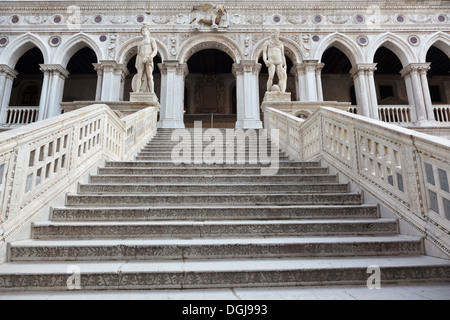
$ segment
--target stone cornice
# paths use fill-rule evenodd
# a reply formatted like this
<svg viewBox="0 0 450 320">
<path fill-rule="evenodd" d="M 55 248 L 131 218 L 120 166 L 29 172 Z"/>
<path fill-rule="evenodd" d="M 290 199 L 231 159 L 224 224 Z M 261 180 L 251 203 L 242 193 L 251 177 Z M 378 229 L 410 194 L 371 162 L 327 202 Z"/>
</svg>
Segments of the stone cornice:
<svg viewBox="0 0 450 320">
<path fill-rule="evenodd" d="M 364 4 L 359 1 L 331 1 L 318 3 L 314 1 L 303 2 L 295 1 L 279 3 L 275 4 L 271 1 L 266 2 L 262 1 L 248 1 L 244 5 L 242 1 L 226 2 L 226 7 L 233 10 L 250 10 L 254 11 L 267 10 L 300 10 L 304 11 L 331 10 L 345 11 L 366 10 L 371 7 L 377 6 L 382 10 L 400 10 L 441 9 L 446 9 L 450 8 L 450 3 L 447 1 L 440 5 L 425 5 L 421 2 L 415 5 L 411 3 L 400 3 L 396 4 L 376 1 Z M 120 11 L 152 10 L 163 11 L 190 10 L 197 2 L 186 3 L 186 1 L 171 1 L 171 5 L 164 1 L 134 1 L 127 5 L 122 1 L 78 1 L 72 2 L 60 1 L 44 2 L 41 4 L 35 1 L 21 1 L 17 2 L 9 1 L 5 1 L 0 4 L 0 11 L 33 11 L 64 10 L 71 5 L 77 5 L 83 10 Z"/>
</svg>

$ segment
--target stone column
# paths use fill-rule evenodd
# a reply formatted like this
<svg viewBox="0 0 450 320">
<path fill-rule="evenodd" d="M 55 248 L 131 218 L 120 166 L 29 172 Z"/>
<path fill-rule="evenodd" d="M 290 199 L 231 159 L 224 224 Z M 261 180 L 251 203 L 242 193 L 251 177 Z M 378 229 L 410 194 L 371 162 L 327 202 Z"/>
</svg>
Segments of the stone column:
<svg viewBox="0 0 450 320">
<path fill-rule="evenodd" d="M 41 120 L 47 119 L 61 114 L 61 108 L 60 104 L 63 98 L 64 85 L 65 81 L 69 74 L 67 70 L 60 65 L 52 64 L 40 64 L 40 70 L 44 73 L 44 77 L 39 107 L 39 115 L 38 119 Z"/>
<path fill-rule="evenodd" d="M 377 69 L 376 64 L 371 64 L 360 64 L 356 65 L 351 69 L 350 74 L 353 78 L 354 82 L 359 114 L 373 119 L 379 119 L 378 108 L 378 103 L 374 77 L 374 73 Z"/>
<path fill-rule="evenodd" d="M 6 123 L 7 111 L 9 104 L 11 96 L 13 81 L 17 77 L 18 73 L 13 69 L 6 65 L 0 65 L 0 123 L 2 124 Z"/>
<path fill-rule="evenodd" d="M 95 101 L 101 101 L 102 90 L 103 82 L 103 66 L 100 64 L 94 63 L 93 65 L 97 73 L 98 79 L 97 77 L 97 81 L 96 92 Z"/>
<path fill-rule="evenodd" d="M 426 78 L 427 73 L 430 68 L 431 63 L 412 63 L 400 72 L 406 83 L 409 102 L 413 110 L 414 118 L 412 120 L 418 122 L 431 121 L 435 120 L 433 108 L 427 77 Z"/>
<path fill-rule="evenodd" d="M 297 92 L 297 96 L 299 101 L 308 102 L 312 102 L 323 101 L 323 97 L 321 75 L 321 71 L 325 65 L 317 61 L 319 60 L 304 60 L 303 62 L 294 66 L 292 72 L 296 77 Z"/>
<path fill-rule="evenodd" d="M 253 60 L 243 60 L 239 63 L 233 64 L 233 73 L 236 78 L 237 116 L 236 128 L 241 129 L 261 129 L 263 125 L 260 119 L 259 85 L 259 80 L 258 78 L 262 65 Z"/>
<path fill-rule="evenodd" d="M 185 128 L 184 121 L 184 100 L 185 78 L 188 74 L 188 69 L 187 64 L 181 64 L 176 60 L 169 60 L 158 65 L 161 72 L 161 93 L 160 102 L 161 106 L 160 113 L 160 119 L 158 125 L 159 128 Z"/>
<path fill-rule="evenodd" d="M 122 94 L 126 75 L 129 73 L 125 65 L 119 64 L 115 61 L 111 60 L 104 60 L 100 62 L 100 66 L 97 65 L 97 68 L 101 68 L 103 71 L 102 80 L 101 101 L 120 101 Z"/>
</svg>

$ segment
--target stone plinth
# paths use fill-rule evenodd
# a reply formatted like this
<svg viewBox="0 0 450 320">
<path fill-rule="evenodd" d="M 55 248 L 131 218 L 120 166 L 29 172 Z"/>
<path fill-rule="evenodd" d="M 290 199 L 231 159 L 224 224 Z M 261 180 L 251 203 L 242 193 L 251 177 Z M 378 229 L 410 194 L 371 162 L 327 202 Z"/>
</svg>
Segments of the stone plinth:
<svg viewBox="0 0 450 320">
<path fill-rule="evenodd" d="M 159 102 L 158 98 L 155 93 L 144 92 L 140 93 L 132 92 L 134 93 L 130 93 L 130 102 L 143 102 L 153 104 L 153 103 L 157 103 Z"/>
<path fill-rule="evenodd" d="M 270 92 L 266 92 L 265 96 L 263 101 L 268 102 L 291 102 L 291 94 L 290 92 L 272 91 Z"/>
</svg>

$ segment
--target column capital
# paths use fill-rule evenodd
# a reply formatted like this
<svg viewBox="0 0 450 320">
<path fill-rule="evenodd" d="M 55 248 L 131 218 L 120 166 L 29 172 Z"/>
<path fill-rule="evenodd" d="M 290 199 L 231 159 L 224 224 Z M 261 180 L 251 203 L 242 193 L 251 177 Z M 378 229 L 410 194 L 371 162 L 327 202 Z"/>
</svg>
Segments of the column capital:
<svg viewBox="0 0 450 320">
<path fill-rule="evenodd" d="M 362 74 L 370 73 L 374 73 L 377 69 L 377 63 L 361 63 L 363 64 L 358 64 L 353 67 L 350 71 L 350 75 L 354 78 L 356 78 Z"/>
<path fill-rule="evenodd" d="M 239 75 L 243 75 L 245 73 L 251 73 L 254 75 L 259 75 L 260 71 L 261 71 L 262 65 L 254 60 L 241 60 L 241 62 L 239 63 L 234 63 L 233 66 L 232 71 L 235 76 Z"/>
<path fill-rule="evenodd" d="M 431 63 L 412 63 L 410 64 L 400 71 L 400 74 L 404 77 L 411 75 L 413 73 L 419 73 L 419 74 L 428 72 L 431 68 Z"/>
<path fill-rule="evenodd" d="M 7 65 L 1 64 L 0 67 L 0 75 L 5 75 L 8 79 L 12 80 L 16 78 L 19 73 Z"/>
<path fill-rule="evenodd" d="M 44 74 L 53 75 L 51 74 L 58 75 L 61 79 L 65 80 L 68 77 L 70 73 L 65 68 L 58 64 L 40 64 L 40 69 Z"/>
<path fill-rule="evenodd" d="M 188 65 L 186 64 L 182 64 L 177 60 L 167 60 L 162 63 L 159 63 L 158 66 L 162 75 L 166 75 L 170 72 L 179 75 L 187 76 L 189 73 Z"/>
<path fill-rule="evenodd" d="M 315 72 L 316 74 L 320 74 L 325 64 L 319 62 L 319 60 L 303 60 L 302 62 L 294 65 L 291 70 L 291 74 L 295 75 L 304 74 L 308 72 Z"/>
</svg>

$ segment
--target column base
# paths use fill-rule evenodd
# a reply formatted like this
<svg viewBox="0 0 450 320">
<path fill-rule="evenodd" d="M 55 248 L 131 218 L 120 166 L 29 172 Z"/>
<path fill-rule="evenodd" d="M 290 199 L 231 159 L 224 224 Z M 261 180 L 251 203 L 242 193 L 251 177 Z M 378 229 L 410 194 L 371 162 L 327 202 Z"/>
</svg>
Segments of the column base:
<svg viewBox="0 0 450 320">
<path fill-rule="evenodd" d="M 262 121 L 258 120 L 238 120 L 236 123 L 236 129 L 262 129 L 263 127 Z"/>
<path fill-rule="evenodd" d="M 184 121 L 182 120 L 178 120 L 166 119 L 158 122 L 157 127 L 163 129 L 184 129 L 185 127 Z"/>
</svg>

